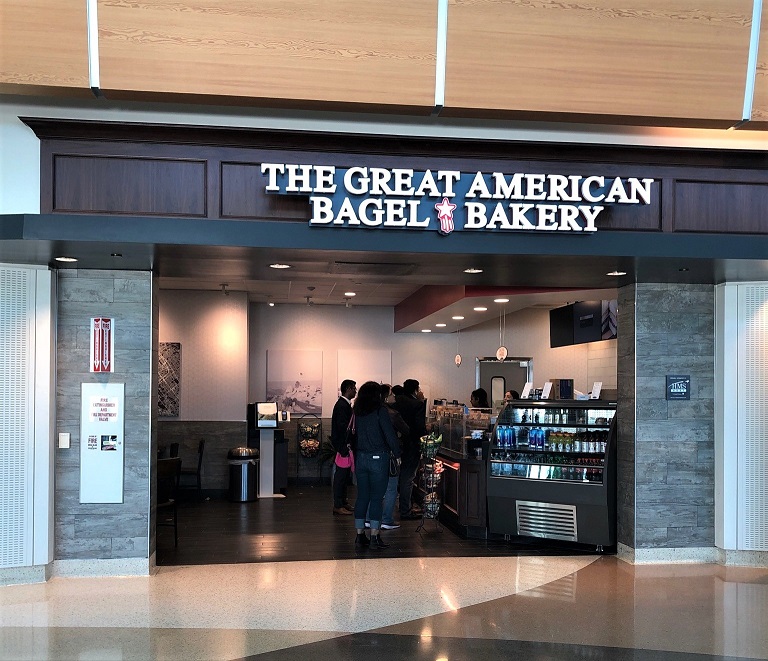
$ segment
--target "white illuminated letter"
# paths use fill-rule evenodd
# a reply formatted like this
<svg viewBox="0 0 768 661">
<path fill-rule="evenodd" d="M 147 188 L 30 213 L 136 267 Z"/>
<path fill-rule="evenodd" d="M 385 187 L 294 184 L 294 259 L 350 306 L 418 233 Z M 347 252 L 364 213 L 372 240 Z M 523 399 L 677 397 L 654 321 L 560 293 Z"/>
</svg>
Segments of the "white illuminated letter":
<svg viewBox="0 0 768 661">
<path fill-rule="evenodd" d="M 545 199 L 546 195 L 544 190 L 545 176 L 540 174 L 529 174 L 525 176 L 527 184 L 526 199 L 541 200 Z"/>
<path fill-rule="evenodd" d="M 438 171 L 438 179 L 444 181 L 445 189 L 441 196 L 448 197 L 456 196 L 453 190 L 453 184 L 459 180 L 461 175 L 460 171 Z"/>
<path fill-rule="evenodd" d="M 619 177 L 616 177 L 612 183 L 609 192 L 605 198 L 605 202 L 612 202 L 616 201 L 620 203 L 629 203 L 630 201 L 625 191 L 623 183 Z"/>
<path fill-rule="evenodd" d="M 429 169 L 424 173 L 424 177 L 415 192 L 415 195 L 421 197 L 426 196 L 439 197 L 440 193 L 434 178 L 434 177 Z"/>
<path fill-rule="evenodd" d="M 514 229 L 532 230 L 536 227 L 526 218 L 525 214 L 535 207 L 531 204 L 517 204 L 513 203 L 508 206 L 512 212 L 512 225 Z"/>
<path fill-rule="evenodd" d="M 316 166 L 315 170 L 316 174 L 316 184 L 314 190 L 317 193 L 334 193 L 337 187 L 333 180 L 334 180 L 335 168 L 334 166 Z"/>
<path fill-rule="evenodd" d="M 337 215 L 333 222 L 336 224 L 342 224 L 346 221 L 350 225 L 359 225 L 360 221 L 357 215 L 353 205 L 349 198 L 345 198 Z"/>
<path fill-rule="evenodd" d="M 582 231 L 582 228 L 576 219 L 579 217 L 579 210 L 576 206 L 570 205 L 560 205 L 560 221 L 558 231 Z"/>
<path fill-rule="evenodd" d="M 479 229 L 485 227 L 487 220 L 485 213 L 485 204 L 474 202 L 467 202 L 463 205 L 467 211 L 467 219 L 464 226 L 465 229 Z"/>
<path fill-rule="evenodd" d="M 635 178 L 630 178 L 629 181 L 631 192 L 631 200 L 633 203 L 637 203 L 641 201 L 645 204 L 650 204 L 651 192 L 651 186 L 655 179 L 645 179 L 639 180 Z M 642 199 L 638 200 L 638 195 Z"/>
<path fill-rule="evenodd" d="M 591 202 L 597 202 L 603 200 L 605 194 L 593 195 L 590 188 L 593 184 L 599 188 L 603 188 L 605 184 L 604 177 L 594 176 L 586 177 L 582 182 L 582 199 Z"/>
<path fill-rule="evenodd" d="M 537 207 L 538 215 L 538 223 L 536 229 L 548 231 L 557 230 L 558 226 L 556 217 L 558 208 L 557 205 L 548 205 L 544 204 Z"/>
<path fill-rule="evenodd" d="M 278 192 L 280 189 L 276 182 L 278 173 L 283 173 L 285 169 L 285 165 L 281 164 L 261 163 L 261 170 L 262 174 L 267 174 L 268 178 L 268 184 L 265 190 L 268 192 Z"/>
<path fill-rule="evenodd" d="M 582 231 L 593 232 L 597 231 L 595 225 L 595 221 L 600 212 L 605 208 L 601 206 L 588 207 L 590 206 L 578 206 L 579 210 L 584 218 L 585 218 L 586 224 Z"/>
<path fill-rule="evenodd" d="M 513 227 L 509 220 L 505 209 L 503 203 L 497 203 L 494 208 L 491 218 L 486 225 L 486 229 L 495 229 L 498 224 L 505 229 L 513 229 Z"/>
<path fill-rule="evenodd" d="M 286 192 L 303 192 L 307 193 L 312 192 L 311 179 L 312 166 L 308 165 L 287 165 L 288 175 L 288 183 L 286 187 Z"/>
<path fill-rule="evenodd" d="M 310 203 L 312 207 L 312 216 L 310 219 L 310 224 L 328 224 L 333 220 L 332 203 L 332 198 L 311 196 L 310 199 Z"/>
<path fill-rule="evenodd" d="M 345 190 L 349 193 L 362 195 L 367 193 L 369 181 L 367 168 L 363 167 L 352 167 L 345 172 L 344 177 L 344 184 Z M 354 177 L 359 177 L 359 186 L 356 186 L 354 182 Z"/>
<path fill-rule="evenodd" d="M 522 173 L 515 173 L 507 184 L 503 173 L 498 173 L 494 172 L 492 176 L 495 183 L 495 189 L 494 198 L 509 199 L 522 199 Z"/>
<path fill-rule="evenodd" d="M 394 179 L 393 186 L 394 194 L 399 195 L 408 196 L 413 195 L 414 189 L 412 185 L 413 171 L 412 169 L 393 169 L 392 172 Z"/>
<path fill-rule="evenodd" d="M 486 199 L 490 199 L 491 195 L 488 189 L 482 172 L 477 172 L 474 177 L 473 181 L 466 195 L 467 198 L 472 197 L 478 197 Z"/>
<path fill-rule="evenodd" d="M 367 226 L 379 226 L 382 222 L 381 200 L 372 198 L 367 198 L 360 203 L 359 208 L 359 216 L 362 223 Z M 373 217 L 369 217 L 367 213 L 368 207 L 374 207 Z"/>
</svg>

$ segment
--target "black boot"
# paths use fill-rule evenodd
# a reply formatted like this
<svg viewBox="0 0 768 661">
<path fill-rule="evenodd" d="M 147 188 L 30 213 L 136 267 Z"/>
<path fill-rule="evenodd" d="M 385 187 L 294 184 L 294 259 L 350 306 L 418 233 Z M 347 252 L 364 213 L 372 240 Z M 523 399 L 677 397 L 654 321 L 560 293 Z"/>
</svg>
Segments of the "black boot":
<svg viewBox="0 0 768 661">
<path fill-rule="evenodd" d="M 379 534 L 371 535 L 370 544 L 370 548 L 373 550 L 385 549 L 390 547 L 390 544 L 384 543 Z"/>
<path fill-rule="evenodd" d="M 367 547 L 371 544 L 367 536 L 363 533 L 357 533 L 355 540 L 355 548 Z"/>
</svg>

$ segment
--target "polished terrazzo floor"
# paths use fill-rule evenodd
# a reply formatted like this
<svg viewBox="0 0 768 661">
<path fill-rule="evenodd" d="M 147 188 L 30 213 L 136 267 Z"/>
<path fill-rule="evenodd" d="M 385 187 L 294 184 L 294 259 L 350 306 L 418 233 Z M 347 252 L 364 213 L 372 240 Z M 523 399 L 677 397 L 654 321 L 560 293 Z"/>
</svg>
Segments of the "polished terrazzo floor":
<svg viewBox="0 0 768 661">
<path fill-rule="evenodd" d="M 70 659 L 98 661 L 144 659 L 257 659 L 264 661 L 295 659 L 406 659 L 439 661 L 499 659 L 555 659 L 699 661 L 718 659 L 768 659 L 768 569 L 730 568 L 708 565 L 631 566 L 611 556 L 556 557 L 409 558 L 162 567 L 154 577 L 96 578 L 55 578 L 45 584 L 0 587 L 0 659 Z"/>
</svg>

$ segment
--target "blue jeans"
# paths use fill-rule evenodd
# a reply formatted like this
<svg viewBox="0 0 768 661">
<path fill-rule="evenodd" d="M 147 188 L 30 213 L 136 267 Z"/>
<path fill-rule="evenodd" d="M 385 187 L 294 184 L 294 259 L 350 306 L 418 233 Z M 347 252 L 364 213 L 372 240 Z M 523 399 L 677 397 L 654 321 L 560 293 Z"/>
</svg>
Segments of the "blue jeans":
<svg viewBox="0 0 768 661">
<path fill-rule="evenodd" d="M 383 501 L 382 524 L 394 524 L 394 509 L 397 501 L 399 476 L 390 476 L 388 482 Z"/>
<path fill-rule="evenodd" d="M 363 529 L 366 518 L 366 513 L 368 512 L 372 529 L 379 529 L 381 525 L 383 499 L 388 483 L 389 452 L 385 451 L 373 453 L 359 451 L 355 457 L 355 469 L 357 480 L 357 497 L 354 510 L 355 524 L 356 529 Z"/>
</svg>

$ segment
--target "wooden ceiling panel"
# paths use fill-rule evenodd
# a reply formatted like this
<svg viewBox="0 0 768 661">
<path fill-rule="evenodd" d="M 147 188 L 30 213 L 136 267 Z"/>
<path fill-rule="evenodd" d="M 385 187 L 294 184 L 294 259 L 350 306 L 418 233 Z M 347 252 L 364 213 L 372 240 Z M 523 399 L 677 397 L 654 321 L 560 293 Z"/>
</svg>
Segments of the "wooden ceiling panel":
<svg viewBox="0 0 768 661">
<path fill-rule="evenodd" d="M 86 96 L 92 96 L 89 87 L 86 3 L 67 0 L 3 0 L 0 4 L 0 91 L 6 93 L 39 94 L 52 94 L 63 93 Z"/>
<path fill-rule="evenodd" d="M 122 0 L 99 0 L 99 10 L 102 86 L 105 91 L 228 97 L 264 102 L 293 102 L 308 107 L 318 104 L 372 104 L 376 106 L 421 107 L 427 114 L 434 101 L 436 22 L 436 3 L 395 0 L 383 3 L 372 0 L 222 0 L 213 4 L 204 0 L 154 0 L 150 2 L 126 2 Z"/>
<path fill-rule="evenodd" d="M 590 0 L 576 4 L 544 0 L 453 0 L 449 10 L 446 103 L 444 114 L 451 115 L 451 109 L 493 109 L 525 113 L 580 114 L 590 116 L 656 118 L 699 121 L 728 126 L 741 119 L 749 46 L 752 0 Z"/>
</svg>

